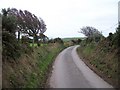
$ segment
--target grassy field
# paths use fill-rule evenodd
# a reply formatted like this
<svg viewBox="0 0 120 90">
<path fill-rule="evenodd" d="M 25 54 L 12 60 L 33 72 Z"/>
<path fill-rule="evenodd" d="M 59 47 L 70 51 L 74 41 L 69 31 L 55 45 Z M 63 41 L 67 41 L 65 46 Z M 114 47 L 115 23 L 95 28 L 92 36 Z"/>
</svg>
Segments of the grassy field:
<svg viewBox="0 0 120 90">
<path fill-rule="evenodd" d="M 46 81 L 48 77 L 49 70 L 58 53 L 65 48 L 62 44 L 54 43 L 52 44 L 44 45 L 39 47 L 35 47 L 31 53 L 20 57 L 19 60 L 15 61 L 8 63 L 10 62 L 3 63 L 3 88 L 41 88 L 45 87 L 46 83 Z"/>
<path fill-rule="evenodd" d="M 64 42 L 73 40 L 82 39 L 83 41 L 84 37 L 71 37 L 69 38 L 62 38 L 62 39 Z"/>
</svg>

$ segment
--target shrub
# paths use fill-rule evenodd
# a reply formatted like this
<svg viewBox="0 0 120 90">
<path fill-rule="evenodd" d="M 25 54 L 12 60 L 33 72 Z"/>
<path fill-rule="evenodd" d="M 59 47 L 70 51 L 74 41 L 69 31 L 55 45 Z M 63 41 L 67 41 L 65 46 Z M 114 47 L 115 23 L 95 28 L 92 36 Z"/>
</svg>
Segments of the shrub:
<svg viewBox="0 0 120 90">
<path fill-rule="evenodd" d="M 113 36 L 112 42 L 115 46 L 120 47 L 120 42 L 119 44 L 120 40 L 120 24 L 117 29 L 115 34 Z"/>
<path fill-rule="evenodd" d="M 110 32 L 108 37 L 107 38 L 111 41 L 113 38 L 113 34 Z"/>
<path fill-rule="evenodd" d="M 55 37 L 54 42 L 57 42 L 63 44 L 63 40 L 60 38 L 56 38 Z"/>
<path fill-rule="evenodd" d="M 21 54 L 20 49 L 21 51 L 20 45 L 17 41 L 15 37 L 15 35 L 8 33 L 10 32 L 4 31 L 2 33 L 2 44 L 3 50 L 2 54 L 4 58 L 3 57 L 3 61 L 6 57 L 6 59 L 11 58 L 15 60 L 16 58 L 20 57 Z"/>
</svg>

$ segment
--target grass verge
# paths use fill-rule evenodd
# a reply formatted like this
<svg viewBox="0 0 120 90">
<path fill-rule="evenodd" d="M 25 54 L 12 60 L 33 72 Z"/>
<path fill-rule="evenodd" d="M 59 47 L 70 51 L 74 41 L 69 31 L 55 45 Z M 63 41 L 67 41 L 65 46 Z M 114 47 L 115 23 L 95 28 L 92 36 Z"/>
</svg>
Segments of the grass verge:
<svg viewBox="0 0 120 90">
<path fill-rule="evenodd" d="M 105 43 L 102 42 L 97 44 L 93 43 L 90 43 L 86 45 L 79 47 L 78 50 L 77 50 L 80 57 L 80 59 L 81 57 L 83 61 L 94 71 L 106 81 L 115 87 L 118 87 L 118 60 L 117 49 L 116 49 L 113 47 L 107 46 L 107 43 L 103 42 Z"/>
<path fill-rule="evenodd" d="M 2 80 L 3 82 L 2 84 L 3 88 L 44 88 L 46 85 L 46 81 L 48 77 L 49 68 L 50 68 L 58 53 L 64 49 L 65 48 L 62 44 L 54 43 L 53 44 L 45 45 L 38 47 L 34 47 L 34 48 L 33 52 L 32 50 L 30 55 L 26 54 L 19 59 L 19 60 L 11 62 L 4 62 L 3 65 L 3 76 Z"/>
</svg>

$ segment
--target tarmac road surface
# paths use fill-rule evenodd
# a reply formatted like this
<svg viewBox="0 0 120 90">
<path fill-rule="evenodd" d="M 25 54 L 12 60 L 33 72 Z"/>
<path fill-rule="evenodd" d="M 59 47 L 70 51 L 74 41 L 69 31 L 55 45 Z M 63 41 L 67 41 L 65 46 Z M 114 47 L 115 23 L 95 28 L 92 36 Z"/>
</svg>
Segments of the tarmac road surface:
<svg viewBox="0 0 120 90">
<path fill-rule="evenodd" d="M 61 52 L 57 57 L 54 63 L 53 68 L 52 74 L 49 81 L 51 89 L 52 88 L 114 88 L 106 82 L 95 73 L 81 60 L 77 54 L 76 50 L 79 45 L 75 45 L 77 46 L 73 46 L 69 47 Z"/>
</svg>

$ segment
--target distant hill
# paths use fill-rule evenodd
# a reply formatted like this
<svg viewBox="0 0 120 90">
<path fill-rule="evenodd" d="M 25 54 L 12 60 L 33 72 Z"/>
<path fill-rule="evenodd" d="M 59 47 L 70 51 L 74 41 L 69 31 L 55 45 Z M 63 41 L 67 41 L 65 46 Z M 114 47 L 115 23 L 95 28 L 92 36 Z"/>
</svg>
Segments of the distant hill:
<svg viewBox="0 0 120 90">
<path fill-rule="evenodd" d="M 66 42 L 67 41 L 75 40 L 78 39 L 82 39 L 82 40 L 86 38 L 84 37 L 69 37 L 67 38 L 62 38 L 62 40 Z"/>
</svg>

